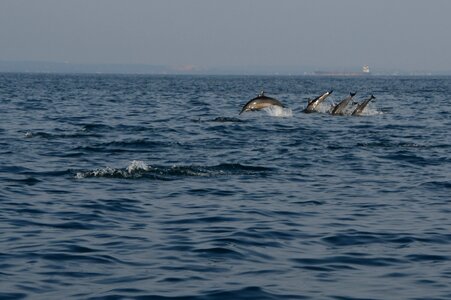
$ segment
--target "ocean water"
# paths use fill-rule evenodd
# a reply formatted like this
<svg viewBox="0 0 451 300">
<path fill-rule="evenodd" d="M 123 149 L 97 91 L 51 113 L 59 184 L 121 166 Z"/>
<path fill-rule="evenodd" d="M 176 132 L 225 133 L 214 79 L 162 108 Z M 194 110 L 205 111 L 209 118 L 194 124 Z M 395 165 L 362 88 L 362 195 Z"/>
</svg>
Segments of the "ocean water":
<svg viewBox="0 0 451 300">
<path fill-rule="evenodd" d="M 279 76 L 204 76 L 82 75 L 0 74 L 0 289 L 0 299 L 410 299 L 451 299 L 451 77 L 370 77 L 342 78 Z M 358 102 L 373 93 L 377 100 L 369 106 L 364 116 L 333 116 L 327 113 L 330 106 L 356 90 Z M 238 114 L 242 106 L 262 90 L 288 107 Z M 303 114 L 307 100 L 331 89 L 335 90 L 318 113 Z"/>
</svg>

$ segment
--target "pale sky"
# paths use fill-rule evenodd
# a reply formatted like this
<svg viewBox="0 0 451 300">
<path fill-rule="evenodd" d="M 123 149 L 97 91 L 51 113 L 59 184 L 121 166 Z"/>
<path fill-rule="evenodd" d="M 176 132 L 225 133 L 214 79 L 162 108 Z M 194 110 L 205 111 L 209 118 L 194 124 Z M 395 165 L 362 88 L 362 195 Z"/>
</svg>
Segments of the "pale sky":
<svg viewBox="0 0 451 300">
<path fill-rule="evenodd" d="M 206 67 L 227 66 L 310 66 L 319 69 L 335 69 L 369 65 L 374 69 L 397 69 L 409 71 L 451 71 L 451 1 L 445 0 L 218 0 L 0 0 L 0 61 L 33 61 L 87 63 L 142 64 L 167 65 L 194 65 Z"/>
</svg>

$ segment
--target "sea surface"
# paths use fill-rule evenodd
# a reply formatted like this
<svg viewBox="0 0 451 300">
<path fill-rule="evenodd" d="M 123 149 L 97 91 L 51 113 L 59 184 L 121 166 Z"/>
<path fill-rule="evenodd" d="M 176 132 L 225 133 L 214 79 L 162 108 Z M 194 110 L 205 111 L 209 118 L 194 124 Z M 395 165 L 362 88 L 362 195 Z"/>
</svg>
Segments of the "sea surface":
<svg viewBox="0 0 451 300">
<path fill-rule="evenodd" d="M 213 76 L 76 75 L 2 73 L 0 82 L 0 299 L 350 299 L 451 299 L 451 77 L 389 77 Z M 326 111 L 351 92 L 357 92 L 355 100 L 359 102 L 372 94 L 376 97 L 363 116 L 332 116 Z M 262 90 L 281 101 L 287 107 L 239 114 L 243 105 Z M 318 113 L 303 114 L 307 100 L 334 89 Z"/>
</svg>

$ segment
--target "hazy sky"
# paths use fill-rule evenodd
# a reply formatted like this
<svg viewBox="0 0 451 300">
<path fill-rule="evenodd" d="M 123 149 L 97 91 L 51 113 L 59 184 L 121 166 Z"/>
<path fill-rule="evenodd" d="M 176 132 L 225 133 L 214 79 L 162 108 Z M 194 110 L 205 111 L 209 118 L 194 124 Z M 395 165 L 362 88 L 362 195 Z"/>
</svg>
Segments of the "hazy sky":
<svg viewBox="0 0 451 300">
<path fill-rule="evenodd" d="M 7 61 L 21 60 L 82 63 L 102 63 L 174 65 L 190 64 L 208 67 L 221 66 L 310 66 L 320 69 L 332 69 L 358 67 L 368 63 L 373 69 L 425 70 L 436 71 L 451 71 L 451 1 L 446 0 L 284 0 L 49 0 L 0 0 L 0 60 Z"/>
</svg>

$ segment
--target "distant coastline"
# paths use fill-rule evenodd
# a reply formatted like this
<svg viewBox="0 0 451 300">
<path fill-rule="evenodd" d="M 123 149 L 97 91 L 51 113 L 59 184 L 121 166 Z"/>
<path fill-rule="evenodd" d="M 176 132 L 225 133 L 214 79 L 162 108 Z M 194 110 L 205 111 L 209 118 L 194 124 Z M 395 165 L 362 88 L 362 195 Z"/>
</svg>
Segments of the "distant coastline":
<svg viewBox="0 0 451 300">
<path fill-rule="evenodd" d="M 313 76 L 353 77 L 376 76 L 432 76 L 451 75 L 451 71 L 429 72 L 431 71 L 416 71 L 378 70 L 374 72 L 353 71 L 353 69 L 333 71 L 322 71 L 310 66 L 233 66 L 201 67 L 187 64 L 174 66 L 142 64 L 87 64 L 64 62 L 19 61 L 0 61 L 0 72 L 5 73 L 52 73 L 75 74 L 132 74 L 155 75 L 248 75 Z"/>
</svg>

